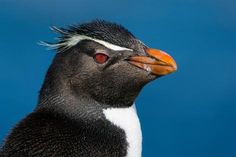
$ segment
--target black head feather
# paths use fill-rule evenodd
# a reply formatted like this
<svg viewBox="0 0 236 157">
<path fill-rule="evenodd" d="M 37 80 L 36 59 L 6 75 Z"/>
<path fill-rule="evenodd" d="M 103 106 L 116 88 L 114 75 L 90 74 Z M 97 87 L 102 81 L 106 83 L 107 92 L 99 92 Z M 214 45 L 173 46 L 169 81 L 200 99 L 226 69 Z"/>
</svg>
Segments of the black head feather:
<svg viewBox="0 0 236 157">
<path fill-rule="evenodd" d="M 69 48 L 71 48 L 65 43 L 68 42 L 71 37 L 78 35 L 83 35 L 96 39 L 102 40 L 118 46 L 123 47 L 130 49 L 137 49 L 141 46 L 139 45 L 145 45 L 135 38 L 135 36 L 122 26 L 118 24 L 102 20 L 94 20 L 94 21 L 86 23 L 75 25 L 68 26 L 67 28 L 63 28 L 51 27 L 52 30 L 60 34 L 61 35 L 58 39 L 60 40 L 56 43 L 45 43 L 44 41 L 43 45 L 48 46 L 52 48 L 57 48 L 59 52 L 65 50 Z"/>
</svg>

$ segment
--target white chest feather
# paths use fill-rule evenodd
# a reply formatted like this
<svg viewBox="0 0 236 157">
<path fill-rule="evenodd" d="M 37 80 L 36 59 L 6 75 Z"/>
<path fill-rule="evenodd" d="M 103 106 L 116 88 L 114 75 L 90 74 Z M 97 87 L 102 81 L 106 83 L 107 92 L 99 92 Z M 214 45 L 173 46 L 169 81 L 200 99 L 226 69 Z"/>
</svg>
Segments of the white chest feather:
<svg viewBox="0 0 236 157">
<path fill-rule="evenodd" d="M 123 129 L 126 135 L 126 139 L 128 143 L 127 156 L 125 157 L 141 157 L 142 147 L 142 134 L 139 119 L 136 112 L 135 106 L 133 105 L 132 107 L 122 108 L 110 108 L 103 110 L 104 116 L 105 114 L 106 119 L 113 123 L 115 125 Z"/>
</svg>

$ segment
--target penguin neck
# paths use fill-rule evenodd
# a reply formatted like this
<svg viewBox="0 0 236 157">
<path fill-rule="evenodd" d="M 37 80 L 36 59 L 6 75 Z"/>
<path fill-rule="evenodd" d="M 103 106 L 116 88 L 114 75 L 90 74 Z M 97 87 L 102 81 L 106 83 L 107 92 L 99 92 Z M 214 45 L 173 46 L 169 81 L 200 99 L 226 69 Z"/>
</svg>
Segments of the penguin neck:
<svg viewBox="0 0 236 157">
<path fill-rule="evenodd" d="M 85 95 L 75 96 L 68 91 L 65 88 L 61 91 L 53 91 L 53 89 L 51 89 L 53 92 L 48 91 L 48 89 L 42 89 L 41 94 L 39 94 L 44 96 L 40 96 L 39 102 L 37 107 L 36 110 L 47 110 L 61 114 L 69 118 L 74 120 L 78 120 L 79 119 L 92 121 L 97 120 L 103 116 L 102 111 L 103 109 L 101 105 L 95 101 L 91 99 Z M 46 91 L 51 94 L 49 94 L 45 96 L 45 91 Z"/>
<path fill-rule="evenodd" d="M 80 91 L 80 92 L 72 90 L 66 83 L 58 78 L 54 81 L 51 79 L 47 79 L 47 76 L 46 79 L 44 83 L 40 92 L 39 101 L 36 110 L 47 110 L 59 113 L 65 115 L 70 118 L 75 120 L 80 119 L 85 120 L 94 121 L 105 118 L 104 115 L 103 111 L 106 109 L 113 108 L 127 108 L 133 105 L 133 101 L 129 101 L 128 104 L 110 104 L 104 103 L 97 101 L 94 99 L 88 94 L 84 94 L 84 92 Z"/>
</svg>

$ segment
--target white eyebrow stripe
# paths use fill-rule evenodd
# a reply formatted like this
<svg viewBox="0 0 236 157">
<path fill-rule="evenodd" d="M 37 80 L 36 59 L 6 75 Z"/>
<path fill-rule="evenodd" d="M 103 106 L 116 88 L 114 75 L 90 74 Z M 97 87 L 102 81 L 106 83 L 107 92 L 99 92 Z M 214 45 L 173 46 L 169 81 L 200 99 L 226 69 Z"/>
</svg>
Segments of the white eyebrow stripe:
<svg viewBox="0 0 236 157">
<path fill-rule="evenodd" d="M 132 51 L 134 50 L 124 47 L 123 47 L 116 45 L 110 43 L 102 40 L 92 38 L 88 36 L 82 35 L 74 35 L 70 37 L 70 39 L 69 37 L 65 43 L 66 46 L 69 47 L 75 46 L 77 44 L 81 41 L 84 40 L 91 40 L 100 44 L 110 49 L 117 51 L 121 51 L 125 50 Z"/>
</svg>

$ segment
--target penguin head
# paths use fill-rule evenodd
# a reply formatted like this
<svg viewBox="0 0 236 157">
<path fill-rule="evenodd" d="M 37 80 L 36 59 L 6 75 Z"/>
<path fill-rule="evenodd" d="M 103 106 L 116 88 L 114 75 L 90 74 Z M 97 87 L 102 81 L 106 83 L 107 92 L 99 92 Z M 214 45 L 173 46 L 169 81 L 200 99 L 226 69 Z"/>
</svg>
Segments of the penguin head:
<svg viewBox="0 0 236 157">
<path fill-rule="evenodd" d="M 118 107 L 131 106 L 134 100 L 137 96 L 144 85 L 153 80 L 159 77 L 170 73 L 176 71 L 176 64 L 172 57 L 160 50 L 152 49 L 148 47 L 122 26 L 117 24 L 99 20 L 83 24 L 70 27 L 66 29 L 53 27 L 54 31 L 58 32 L 62 35 L 58 43 L 53 44 L 45 43 L 46 45 L 57 49 L 58 52 L 52 65 L 55 75 L 58 76 L 57 81 L 63 83 L 65 88 L 69 90 L 71 94 L 76 97 L 83 96 L 88 97 L 102 104 Z"/>
</svg>

